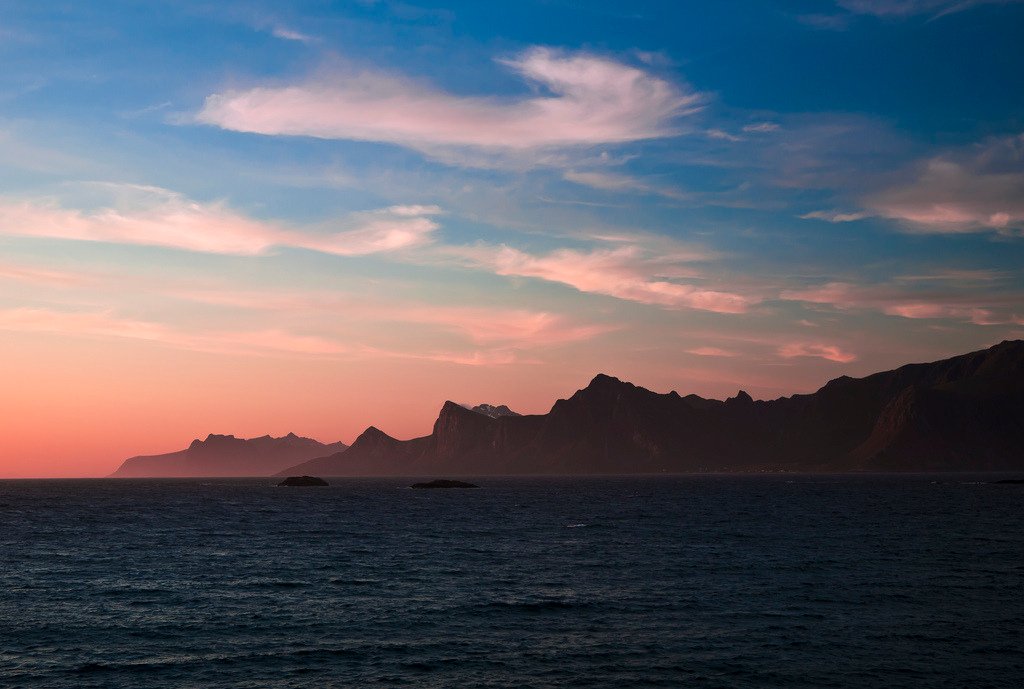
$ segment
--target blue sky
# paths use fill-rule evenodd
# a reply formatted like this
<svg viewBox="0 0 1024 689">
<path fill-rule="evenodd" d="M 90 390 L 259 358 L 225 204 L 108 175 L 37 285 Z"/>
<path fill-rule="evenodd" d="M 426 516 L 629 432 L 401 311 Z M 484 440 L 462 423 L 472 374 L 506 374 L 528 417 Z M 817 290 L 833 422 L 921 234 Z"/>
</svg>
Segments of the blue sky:
<svg viewBox="0 0 1024 689">
<path fill-rule="evenodd" d="M 502 403 L 537 412 L 602 370 L 656 389 L 724 396 L 743 386 L 760 398 L 813 390 L 828 379 L 961 352 L 1024 334 L 1024 2 L 958 0 L 848 0 L 804 2 L 244 2 L 9 2 L 0 7 L 0 335 L 9 375 L 23 383 L 5 401 L 32 428 L 54 394 L 82 399 L 106 430 L 119 414 L 115 395 L 141 395 L 156 366 L 176 370 L 175 395 L 141 405 L 138 422 L 178 418 L 153 447 L 179 433 L 297 431 L 336 440 L 375 422 L 399 436 L 425 431 L 442 399 Z M 120 381 L 103 393 L 100 373 L 47 378 L 55 368 L 78 371 L 85 352 Z M 260 401 L 260 413 L 232 408 L 240 388 Z M 97 431 L 95 457 L 114 450 Z M 340 387 L 385 393 L 334 394 Z M 183 401 L 211 395 L 202 409 Z"/>
</svg>

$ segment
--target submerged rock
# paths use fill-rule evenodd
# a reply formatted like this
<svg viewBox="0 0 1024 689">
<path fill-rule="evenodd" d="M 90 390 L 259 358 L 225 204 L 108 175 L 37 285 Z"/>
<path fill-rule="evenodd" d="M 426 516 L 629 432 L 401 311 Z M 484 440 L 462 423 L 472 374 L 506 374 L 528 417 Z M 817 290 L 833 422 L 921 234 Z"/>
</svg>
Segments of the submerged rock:
<svg viewBox="0 0 1024 689">
<path fill-rule="evenodd" d="M 410 486 L 415 489 L 455 488 L 479 488 L 479 486 L 469 483 L 455 480 L 441 479 L 428 482 L 416 483 Z"/>
<path fill-rule="evenodd" d="M 303 476 L 294 476 L 288 477 L 276 485 L 281 486 L 298 486 L 302 487 L 311 486 L 329 486 L 328 482 L 318 477 L 305 475 Z"/>
<path fill-rule="evenodd" d="M 997 484 L 1010 484 L 1019 485 L 1024 484 L 1024 479 L 1001 479 L 1003 480 L 998 480 L 993 483 Z"/>
</svg>

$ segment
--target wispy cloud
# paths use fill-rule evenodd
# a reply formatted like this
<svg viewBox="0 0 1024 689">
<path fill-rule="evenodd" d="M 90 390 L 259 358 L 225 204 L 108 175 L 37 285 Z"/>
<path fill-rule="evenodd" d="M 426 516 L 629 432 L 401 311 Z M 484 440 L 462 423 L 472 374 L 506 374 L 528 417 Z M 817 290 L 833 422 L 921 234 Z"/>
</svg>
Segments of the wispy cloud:
<svg viewBox="0 0 1024 689">
<path fill-rule="evenodd" d="M 718 140 L 722 140 L 732 142 L 738 142 L 742 140 L 741 137 L 731 134 L 721 129 L 715 128 L 705 130 L 705 135 L 709 138 Z"/>
<path fill-rule="evenodd" d="M 537 47 L 499 62 L 529 81 L 546 89 L 551 95 L 510 98 L 458 96 L 399 76 L 376 72 L 342 73 L 288 86 L 262 86 L 210 95 L 194 121 L 237 131 L 267 134 L 384 142 L 430 151 L 439 147 L 466 147 L 505 150 L 617 143 L 669 136 L 677 132 L 672 120 L 700 109 L 703 96 L 628 65 L 589 53 L 569 53 Z"/>
<path fill-rule="evenodd" d="M 837 210 L 823 210 L 806 213 L 798 217 L 802 219 L 816 219 L 823 220 L 827 222 L 836 223 L 852 222 L 871 217 L 871 213 L 860 211 L 852 212 L 848 212 Z"/>
<path fill-rule="evenodd" d="M 193 333 L 161 323 L 121 317 L 109 311 L 74 312 L 32 308 L 0 309 L 0 329 L 24 332 L 44 332 L 83 337 L 120 338 L 144 340 L 190 350 L 236 354 L 255 354 L 280 353 L 314 355 L 337 355 L 350 351 L 348 347 L 320 337 L 298 335 L 275 329 L 241 332 L 215 332 Z"/>
<path fill-rule="evenodd" d="M 742 127 L 742 131 L 749 133 L 768 133 L 776 131 L 780 129 L 780 125 L 773 122 L 764 121 L 756 123 L 749 124 Z"/>
<path fill-rule="evenodd" d="M 271 27 L 271 34 L 275 37 L 283 40 L 301 42 L 301 43 L 310 44 L 318 42 L 318 38 L 279 24 Z"/>
<path fill-rule="evenodd" d="M 993 291 L 991 282 L 998 279 L 986 271 L 955 271 L 947 275 L 898 277 L 888 284 L 862 285 L 843 282 L 832 282 L 806 289 L 782 291 L 781 299 L 827 306 L 841 310 L 864 309 L 909 319 L 943 319 L 967 322 L 977 325 L 1004 325 L 1018 322 L 1019 317 L 1016 313 L 1024 302 L 1024 295 L 1014 291 Z M 918 288 L 923 282 L 925 289 Z"/>
<path fill-rule="evenodd" d="M 9 280 L 46 285 L 65 286 L 69 287 L 78 286 L 94 282 L 94 278 L 80 273 L 19 265 L 11 263 L 0 263 L 0 280 Z"/>
<path fill-rule="evenodd" d="M 662 185 L 649 183 L 627 174 L 593 171 L 581 171 L 569 170 L 562 175 L 564 179 L 571 182 L 603 191 L 616 192 L 629 192 L 662 196 L 677 200 L 688 198 L 687 194 L 677 189 Z"/>
<path fill-rule="evenodd" d="M 848 363 L 857 359 L 856 355 L 843 349 L 838 345 L 815 342 L 794 342 L 780 346 L 777 351 L 778 356 L 785 358 L 808 357 L 815 357 L 839 363 Z"/>
<path fill-rule="evenodd" d="M 989 4 L 1014 4 L 1022 0 L 838 0 L 838 5 L 853 13 L 895 18 L 926 14 L 934 16 L 940 16 L 956 13 L 982 5 Z"/>
<path fill-rule="evenodd" d="M 457 256 L 468 266 L 491 271 L 498 275 L 535 278 L 568 285 L 582 292 L 612 296 L 624 300 L 673 308 L 693 309 L 723 313 L 742 313 L 758 302 L 759 298 L 683 283 L 678 280 L 694 275 L 692 268 L 684 268 L 685 263 L 701 259 L 698 254 L 655 254 L 638 244 L 628 244 L 611 248 L 598 248 L 589 250 L 559 249 L 543 254 L 533 254 L 508 246 L 481 245 L 448 250 L 451 254 Z"/>
<path fill-rule="evenodd" d="M 466 334 L 471 341 L 480 345 L 499 345 L 518 348 L 533 348 L 589 340 L 599 335 L 618 329 L 616 325 L 577 323 L 561 314 L 523 309 L 497 309 L 454 307 L 404 309 L 395 315 L 407 322 L 415 322 L 438 325 Z"/>
<path fill-rule="evenodd" d="M 200 203 L 163 189 L 114 184 L 118 191 L 131 191 L 131 203 L 88 210 L 63 208 L 53 200 L 26 200 L 0 199 L 0 234 L 156 246 L 199 252 L 241 255 L 261 255 L 276 247 L 291 247 L 349 256 L 401 250 L 429 243 L 439 225 L 429 217 L 441 212 L 436 206 L 398 206 L 356 215 L 340 223 L 345 230 L 315 232 L 309 229 L 297 230 L 276 222 L 253 219 L 231 209 L 224 203 Z"/>
<path fill-rule="evenodd" d="M 947 234 L 994 232 L 1006 235 L 1020 235 L 1024 230 L 1024 135 L 992 139 L 964 149 L 948 152 L 916 163 L 900 174 L 887 175 L 888 186 L 865 194 L 860 200 L 861 210 L 838 209 L 818 210 L 800 215 L 804 219 L 815 219 L 835 223 L 851 222 L 873 217 L 885 218 L 896 221 L 903 230 L 910 233 Z"/>
<path fill-rule="evenodd" d="M 174 348 L 218 354 L 257 356 L 294 356 L 324 358 L 343 358 L 355 360 L 411 359 L 471 366 L 490 366 L 535 362 L 521 354 L 528 337 L 546 339 L 548 344 L 593 336 L 593 332 L 574 331 L 556 317 L 535 319 L 533 324 L 501 322 L 501 314 L 493 316 L 491 324 L 480 331 L 481 348 L 446 350 L 419 346 L 406 350 L 345 341 L 330 337 L 300 334 L 281 328 L 267 328 L 255 330 L 188 330 L 165 323 L 122 317 L 111 311 L 71 311 L 42 308 L 0 309 L 0 330 L 33 333 L 53 333 L 71 337 L 140 340 Z"/>
<path fill-rule="evenodd" d="M 711 357 L 733 357 L 738 356 L 738 353 L 734 351 L 712 346 L 703 346 L 685 350 L 688 353 L 700 356 Z"/>
<path fill-rule="evenodd" d="M 919 232 L 950 233 L 985 231 L 1018 232 L 1024 223 L 1024 134 L 1016 136 L 988 141 L 965 151 L 927 160 L 917 168 L 914 178 L 909 182 L 869 196 L 864 203 L 875 214 L 904 222 L 906 229 Z"/>
</svg>

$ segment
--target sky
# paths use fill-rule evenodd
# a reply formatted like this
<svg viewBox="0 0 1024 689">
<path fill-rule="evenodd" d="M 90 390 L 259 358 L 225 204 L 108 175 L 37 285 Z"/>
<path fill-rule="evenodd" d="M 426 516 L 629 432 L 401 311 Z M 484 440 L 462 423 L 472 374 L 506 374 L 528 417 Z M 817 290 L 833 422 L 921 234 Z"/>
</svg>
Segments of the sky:
<svg viewBox="0 0 1024 689">
<path fill-rule="evenodd" d="M 371 423 L 399 439 L 428 434 L 443 402 L 507 404 L 521 413 L 543 413 L 602 371 L 653 390 L 725 398 L 742 388 L 760 400 L 814 391 L 829 379 L 946 357 L 1024 336 L 1024 2 L 989 0 L 642 1 L 520 0 L 516 2 L 101 0 L 86 3 L 4 0 L 0 13 L 0 477 L 103 476 L 128 456 L 178 450 L 209 433 L 298 435 L 350 442 Z"/>
</svg>

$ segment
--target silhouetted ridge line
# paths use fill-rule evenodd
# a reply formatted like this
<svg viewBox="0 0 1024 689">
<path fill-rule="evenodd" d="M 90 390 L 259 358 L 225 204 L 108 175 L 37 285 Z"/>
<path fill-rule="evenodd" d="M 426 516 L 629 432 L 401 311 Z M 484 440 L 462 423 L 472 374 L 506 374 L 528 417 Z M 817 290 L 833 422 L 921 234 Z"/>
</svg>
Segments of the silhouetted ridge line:
<svg viewBox="0 0 1024 689">
<path fill-rule="evenodd" d="M 401 441 L 371 427 L 347 450 L 287 468 L 278 475 L 309 473 L 329 476 L 638 473 L 706 471 L 976 471 L 1024 469 L 1024 341 L 1016 340 L 937 362 L 909 365 L 857 379 L 845 375 L 830 381 L 814 393 L 756 402 L 745 390 L 723 402 L 690 395 L 656 393 L 605 374 L 596 375 L 585 388 L 555 402 L 548 414 L 494 417 L 445 401 L 430 436 Z"/>
<path fill-rule="evenodd" d="M 250 439 L 241 439 L 231 435 L 209 434 L 205 440 L 194 439 L 186 450 L 160 455 L 134 457 L 124 461 L 112 476 L 119 478 L 159 477 L 264 476 L 279 471 L 281 467 L 345 449 L 345 443 L 326 444 L 290 433 L 277 439 L 267 435 Z"/>
</svg>

